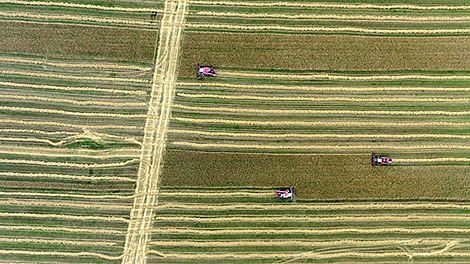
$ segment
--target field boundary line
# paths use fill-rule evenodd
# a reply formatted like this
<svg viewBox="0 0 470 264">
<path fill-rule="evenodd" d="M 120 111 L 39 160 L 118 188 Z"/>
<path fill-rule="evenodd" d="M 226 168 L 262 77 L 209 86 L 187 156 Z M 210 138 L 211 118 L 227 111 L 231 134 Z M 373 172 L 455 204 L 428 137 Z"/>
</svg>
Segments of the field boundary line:
<svg viewBox="0 0 470 264">
<path fill-rule="evenodd" d="M 187 0 L 180 0 L 176 1 L 166 0 L 164 11 L 159 32 L 159 44 L 156 57 L 151 96 L 144 132 L 141 161 L 139 166 L 137 183 L 134 202 L 130 217 L 131 221 L 128 228 L 124 252 L 128 252 L 122 260 L 123 264 L 146 263 L 146 258 L 149 236 L 152 225 L 153 207 L 158 201 L 159 176 L 166 143 L 166 137 L 173 99 L 175 92 L 176 73 L 181 37 L 187 5 Z M 159 118 L 152 117 L 159 113 Z"/>
</svg>

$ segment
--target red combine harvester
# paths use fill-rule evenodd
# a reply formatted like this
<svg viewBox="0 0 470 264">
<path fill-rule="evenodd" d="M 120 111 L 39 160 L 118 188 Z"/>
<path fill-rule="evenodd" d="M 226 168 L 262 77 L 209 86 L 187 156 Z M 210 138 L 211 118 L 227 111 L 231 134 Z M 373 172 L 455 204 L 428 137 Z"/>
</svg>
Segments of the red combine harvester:
<svg viewBox="0 0 470 264">
<path fill-rule="evenodd" d="M 392 163 L 392 159 L 389 157 L 381 155 L 377 155 L 374 153 L 372 153 L 372 167 L 379 166 L 391 165 Z"/>
<path fill-rule="evenodd" d="M 277 189 L 275 195 L 277 198 L 282 199 L 290 199 L 291 201 L 295 201 L 295 189 L 292 185 L 291 187 L 281 188 Z"/>
<path fill-rule="evenodd" d="M 196 71 L 196 79 L 200 80 L 203 78 L 201 77 L 207 76 L 212 77 L 216 75 L 216 70 L 214 67 L 210 66 L 202 66 L 201 64 L 197 64 Z"/>
</svg>

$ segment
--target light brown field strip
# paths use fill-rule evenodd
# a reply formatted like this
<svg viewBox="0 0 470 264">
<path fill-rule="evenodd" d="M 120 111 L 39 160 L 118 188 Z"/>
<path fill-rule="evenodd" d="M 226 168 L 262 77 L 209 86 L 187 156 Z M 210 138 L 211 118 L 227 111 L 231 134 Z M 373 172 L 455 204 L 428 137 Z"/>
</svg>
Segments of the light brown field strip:
<svg viewBox="0 0 470 264">
<path fill-rule="evenodd" d="M 134 159 L 128 160 L 124 162 L 104 163 L 96 163 L 92 164 L 82 163 L 57 162 L 51 162 L 34 160 L 14 159 L 13 160 L 7 159 L 0 159 L 0 163 L 13 164 L 24 164 L 33 165 L 48 166 L 61 167 L 84 168 L 98 168 L 117 167 L 121 167 L 130 164 L 135 163 L 140 161 L 140 159 Z"/>
<path fill-rule="evenodd" d="M 127 210 L 132 207 L 125 205 L 111 204 L 93 203 L 77 202 L 71 203 L 73 202 L 51 201 L 50 200 L 46 201 L 22 200 L 17 199 L 7 199 L 3 200 L 0 200 L 0 205 L 5 205 L 28 206 L 40 206 L 61 207 L 86 208 L 102 209 L 117 210 Z"/>
<path fill-rule="evenodd" d="M 60 134 L 69 135 L 75 135 L 80 134 L 76 132 L 64 131 L 45 131 L 41 130 L 25 129 L 0 129 L 0 133 L 25 133 L 32 134 L 51 135 L 62 135 Z"/>
<path fill-rule="evenodd" d="M 129 222 L 129 220 L 125 218 L 108 216 L 110 217 L 94 216 L 78 216 L 74 215 L 52 214 L 46 214 L 24 213 L 12 213 L 0 212 L 0 216 L 5 217 L 10 217 L 33 218 L 43 218 L 50 219 L 54 218 L 55 219 L 72 220 L 87 221 L 97 221 L 118 222 Z"/>
<path fill-rule="evenodd" d="M 442 92 L 460 92 L 458 91 L 466 92 L 470 91 L 470 88 L 464 87 L 387 87 L 342 87 L 314 86 L 278 85 L 267 85 L 245 84 L 222 83 L 214 82 L 206 83 L 178 82 L 177 85 L 182 86 L 209 87 L 235 88 L 244 89 L 262 89 L 285 90 L 313 91 L 337 91 L 356 92 L 379 91 L 381 92 L 386 91 L 419 91 Z"/>
<path fill-rule="evenodd" d="M 36 192 L 0 192 L 0 196 L 31 196 L 27 198 L 34 198 L 43 196 L 44 197 L 55 197 L 74 198 L 95 199 L 130 199 L 134 197 L 134 195 L 125 196 L 121 195 L 88 195 L 69 193 L 46 193 L 40 192 L 42 193 Z"/>
<path fill-rule="evenodd" d="M 134 178 L 127 177 L 109 176 L 92 176 L 70 175 L 61 174 L 45 173 L 28 173 L 8 172 L 0 172 L 0 176 L 14 177 L 37 178 L 44 178 L 63 179 L 67 180 L 98 181 L 116 181 L 135 182 Z"/>
<path fill-rule="evenodd" d="M 374 149 L 401 150 L 413 150 L 436 149 L 455 149 L 470 150 L 470 146 L 462 145 L 448 145 L 444 144 L 428 145 L 398 145 L 394 144 L 390 145 L 330 145 L 277 145 L 255 144 L 239 144 L 223 143 L 219 144 L 213 143 L 201 143 L 187 142 L 178 141 L 174 142 L 171 142 L 172 145 L 199 148 L 223 148 L 246 149 L 271 149 L 314 150 L 354 150 L 363 149 L 367 150 Z"/>
<path fill-rule="evenodd" d="M 62 103 L 78 105 L 101 105 L 105 106 L 126 107 L 143 107 L 147 105 L 143 102 L 134 103 L 128 102 L 116 102 L 98 101 L 92 100 L 94 101 L 87 101 L 77 100 L 58 98 L 43 97 L 35 96 L 28 96 L 5 94 L 0 94 L 0 98 L 3 99 L 27 100 L 36 101 L 42 101 L 49 102 Z"/>
<path fill-rule="evenodd" d="M 146 118 L 148 114 L 118 114 L 112 113 L 90 112 L 76 112 L 60 110 L 52 109 L 37 108 L 17 107 L 4 106 L 0 106 L 0 110 L 11 111 L 23 112 L 46 113 L 55 114 L 68 115 L 77 116 L 100 117 L 106 117 L 129 118 Z"/>
<path fill-rule="evenodd" d="M 82 125 L 67 123 L 56 122 L 40 121 L 29 121 L 13 119 L 0 119 L 0 123 L 15 124 L 27 125 L 36 126 L 40 126 L 55 127 L 53 126 L 61 127 L 65 127 L 83 129 L 83 128 L 90 129 L 119 129 L 138 130 L 143 129 L 142 127 L 122 125 Z"/>
<path fill-rule="evenodd" d="M 1 85 L 9 87 L 27 87 L 39 89 L 64 90 L 62 91 L 89 91 L 93 92 L 112 93 L 130 94 L 139 95 L 144 95 L 148 94 L 144 91 L 128 90 L 109 89 L 105 88 L 89 87 L 78 87 L 64 86 L 42 85 L 34 84 L 20 83 L 0 81 L 0 85 Z"/>
<path fill-rule="evenodd" d="M 98 246 L 96 247 L 105 246 L 114 246 L 118 244 L 115 242 L 95 241 L 91 241 L 69 240 L 50 239 L 28 238 L 12 238 L 2 237 L 1 239 L 0 237 L 0 242 L 17 243 L 28 243 L 49 244 L 60 244 L 64 245 L 85 246 Z"/>
<path fill-rule="evenodd" d="M 317 126 L 340 127 L 342 126 L 347 127 L 420 127 L 436 126 L 455 127 L 470 127 L 470 122 L 396 122 L 371 122 L 349 121 L 339 122 L 333 121 L 329 122 L 325 121 L 268 121 L 246 120 L 215 119 L 190 118 L 176 117 L 172 117 L 173 120 L 188 123 L 196 123 L 219 124 L 244 125 L 257 126 Z"/>
<path fill-rule="evenodd" d="M 397 9 L 432 10 L 469 10 L 470 6 L 466 5 L 415 5 L 405 4 L 381 5 L 360 3 L 356 4 L 331 3 L 319 2 L 315 3 L 303 2 L 253 2 L 247 1 L 243 2 L 237 1 L 219 1 L 197 0 L 191 0 L 189 4 L 198 5 L 211 5 L 236 6 L 259 7 L 294 7 L 321 8 L 330 8 L 353 9 Z"/>
<path fill-rule="evenodd" d="M 434 97 L 426 98 L 419 98 L 401 97 L 397 98 L 389 97 L 371 97 L 365 98 L 343 97 L 315 97 L 299 96 L 295 97 L 273 96 L 263 96 L 241 95 L 231 95 L 209 94 L 199 94 L 181 93 L 177 93 L 178 96 L 188 98 L 213 98 L 220 99 L 243 100 L 254 100 L 277 101 L 305 101 L 322 102 L 335 101 L 358 102 L 470 102 L 470 98 L 432 98 Z M 426 112 L 425 110 L 420 112 Z"/>
<path fill-rule="evenodd" d="M 116 7 L 112 7 L 96 5 L 84 4 L 69 3 L 65 2 L 37 1 L 33 1 L 11 0 L 0 0 L 0 3 L 5 4 L 31 5 L 32 6 L 49 6 L 68 7 L 75 8 L 94 9 L 112 11 L 136 12 L 151 12 L 155 11 L 160 12 L 162 11 L 157 9 L 151 8 L 134 8 Z"/>
<path fill-rule="evenodd" d="M 11 255 L 13 254 L 18 255 L 45 256 L 49 255 L 51 256 L 74 257 L 95 257 L 104 259 L 109 260 L 118 260 L 123 258 L 123 255 L 117 256 L 110 256 L 105 254 L 92 252 L 72 252 L 50 251 L 39 251 L 17 250 L 8 250 L 0 249 L 0 254 L 5 255 Z"/>
<path fill-rule="evenodd" d="M 255 31 L 262 31 L 266 30 L 270 31 L 305 32 L 318 32 L 327 33 L 346 32 L 370 34 L 470 34 L 470 29 L 463 28 L 447 29 L 376 29 L 372 28 L 350 27 L 312 27 L 292 26 L 270 25 L 252 25 L 244 26 L 246 25 L 228 24 L 190 24 L 185 25 L 190 29 L 223 29 L 232 30 Z"/>
<path fill-rule="evenodd" d="M 6 62 L 27 64 L 44 65 L 48 65 L 57 67 L 74 68 L 87 68 L 108 69 L 127 70 L 131 70 L 148 71 L 152 69 L 151 67 L 147 67 L 134 65 L 125 65 L 105 63 L 98 62 L 92 63 L 78 63 L 80 62 L 73 63 L 55 62 L 42 59 L 36 59 L 13 57 L 0 57 L 0 62 Z M 1 15 L 6 12 L 0 12 Z M 24 14 L 30 14 L 29 12 Z M 128 21 L 127 19 L 123 21 Z M 7 13 L 10 14 L 10 12 Z"/>
<path fill-rule="evenodd" d="M 394 75 L 390 74 L 362 75 L 334 74 L 324 73 L 326 74 L 289 74 L 291 73 L 284 74 L 259 72 L 247 72 L 225 71 L 220 70 L 218 73 L 223 76 L 245 77 L 258 78 L 292 79 L 307 80 L 321 79 L 334 80 L 348 80 L 359 81 L 382 80 L 404 80 L 408 79 L 425 80 L 470 80 L 470 75 L 442 75 L 420 74 L 398 74 Z"/>
<path fill-rule="evenodd" d="M 446 162 L 470 162 L 470 158 L 460 157 L 454 157 L 452 158 L 418 158 L 402 159 L 398 158 L 393 160 L 400 163 L 427 163 Z"/>
<path fill-rule="evenodd" d="M 9 75 L 19 75 L 36 77 L 47 78 L 67 79 L 72 80 L 85 80 L 98 81 L 117 82 L 121 82 L 142 83 L 150 83 L 150 81 L 143 79 L 125 78 L 109 77 L 87 76 L 64 75 L 60 74 L 43 73 L 33 72 L 22 71 L 4 70 L 0 70 L 0 74 Z"/>
<path fill-rule="evenodd" d="M 431 203 L 427 202 L 419 203 L 408 203 L 404 202 L 388 203 L 379 202 L 377 203 L 351 203 L 329 204 L 258 204 L 254 203 L 232 204 L 196 204 L 170 203 L 160 204 L 154 207 L 157 209 L 173 209 L 196 210 L 212 210 L 216 211 L 227 210 L 360 210 L 383 209 L 451 209 L 470 210 L 470 204 L 460 203 Z"/>
<path fill-rule="evenodd" d="M 378 21 L 466 21 L 470 20 L 470 16 L 414 16 L 392 15 L 346 15 L 324 14 L 294 14 L 272 13 L 250 13 L 228 12 L 199 11 L 198 11 L 193 14 L 199 16 L 229 17 L 252 18 L 266 18 L 289 19 L 309 19 L 328 20 L 332 19 L 337 20 L 370 20 L 371 22 Z"/>
<path fill-rule="evenodd" d="M 168 192 L 161 193 L 158 195 L 165 197 L 178 197 L 195 196 L 202 195 L 205 197 L 271 197 L 273 193 L 269 192 L 261 192 L 257 193 L 255 192 L 249 193 L 251 192 L 239 192 L 235 191 L 231 192 L 214 192 L 210 191 L 194 192 L 180 192 L 178 191 L 174 192 L 166 191 Z"/>
<path fill-rule="evenodd" d="M 269 138 L 286 138 L 290 139 L 295 138 L 353 138 L 351 139 L 359 138 L 370 138 L 379 139 L 383 138 L 392 139 L 405 139 L 428 138 L 436 138 L 459 139 L 470 139 L 470 135 L 452 134 L 313 134 L 285 133 L 281 134 L 255 133 L 243 133 L 221 132 L 214 132 L 194 130 L 185 130 L 171 129 L 167 132 L 177 134 L 186 134 L 204 136 L 209 136 L 244 137 Z"/>
<path fill-rule="evenodd" d="M 7 145 L 0 145 L 0 153 L 4 154 L 21 155 L 41 156 L 50 157 L 77 157 L 81 158 L 102 159 L 132 157 L 130 158 L 135 158 L 139 157 L 139 150 L 134 148 L 129 148 L 104 150 L 94 150 L 72 149 L 58 149 L 52 148 L 30 147 L 23 147 Z"/>
<path fill-rule="evenodd" d="M 101 234 L 111 234 L 120 235 L 125 234 L 125 231 L 107 228 L 105 229 L 81 228 L 59 227 L 53 227 L 34 225 L 0 225 L 0 230 L 16 230 L 35 231 L 58 232 L 82 233 Z"/>
<path fill-rule="evenodd" d="M 173 107 L 179 109 L 196 111 L 201 112 L 220 112 L 243 113 L 272 114 L 332 114 L 341 115 L 345 114 L 358 115 L 446 115 L 455 116 L 470 115 L 470 111 L 404 111 L 372 110 L 364 110 L 360 111 L 348 110 L 318 110 L 282 109 L 284 110 L 276 109 L 268 109 L 246 108 L 217 107 L 202 107 L 174 104 Z M 354 100 L 357 98 L 335 97 L 333 98 L 348 100 Z M 410 98 L 386 98 L 386 100 L 394 99 L 399 100 L 410 100 Z M 372 100 L 382 100 L 382 98 L 372 98 Z M 361 98 L 358 100 L 370 100 Z M 432 100 L 438 98 L 429 98 Z M 309 97 L 301 97 L 305 99 Z M 315 100 L 319 98 L 311 98 Z"/>
</svg>

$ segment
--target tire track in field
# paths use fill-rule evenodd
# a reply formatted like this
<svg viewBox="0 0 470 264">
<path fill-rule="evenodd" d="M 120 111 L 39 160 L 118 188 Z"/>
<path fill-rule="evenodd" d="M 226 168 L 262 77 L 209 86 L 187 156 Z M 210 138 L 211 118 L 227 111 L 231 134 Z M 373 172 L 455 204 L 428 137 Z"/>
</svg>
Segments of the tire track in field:
<svg viewBox="0 0 470 264">
<path fill-rule="evenodd" d="M 127 254 L 122 258 L 122 263 L 146 263 L 147 246 L 152 225 L 153 207 L 157 202 L 159 176 L 165 144 L 167 131 L 175 89 L 176 71 L 182 32 L 187 5 L 187 0 L 172 1 L 168 0 L 165 3 L 165 8 L 161 23 L 159 42 L 155 64 L 157 66 L 154 73 L 150 103 L 144 133 L 141 161 L 138 172 L 138 176 L 134 202 L 130 217 L 131 221 L 128 228 L 124 250 Z M 151 117 L 152 115 L 159 116 L 159 118 Z"/>
</svg>

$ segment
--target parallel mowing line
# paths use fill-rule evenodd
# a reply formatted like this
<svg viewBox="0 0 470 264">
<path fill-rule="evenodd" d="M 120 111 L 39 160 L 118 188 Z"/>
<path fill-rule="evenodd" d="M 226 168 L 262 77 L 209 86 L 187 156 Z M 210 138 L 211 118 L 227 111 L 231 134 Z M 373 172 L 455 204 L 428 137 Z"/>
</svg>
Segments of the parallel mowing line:
<svg viewBox="0 0 470 264">
<path fill-rule="evenodd" d="M 221 1 L 193 0 L 190 0 L 190 4 L 195 5 L 213 5 L 236 6 L 261 7 L 297 7 L 320 8 L 330 8 L 353 9 L 404 9 L 427 10 L 469 10 L 470 6 L 460 5 L 435 5 L 431 6 L 415 5 L 401 4 L 387 5 L 365 4 L 353 4 L 331 3 L 320 3 L 322 2 L 314 3 L 290 2 L 251 2 Z"/>
<path fill-rule="evenodd" d="M 470 102 L 470 98 L 412 98 L 408 97 L 394 98 L 386 97 L 364 98 L 338 97 L 312 97 L 300 96 L 294 97 L 272 96 L 263 96 L 241 95 L 230 95 L 208 94 L 200 94 L 178 93 L 177 95 L 181 97 L 190 98 L 211 98 L 222 99 L 245 100 L 254 100 L 277 101 L 301 101 L 324 102 L 335 101 L 358 102 Z"/>
<path fill-rule="evenodd" d="M 320 19 L 355 20 L 388 21 L 386 20 L 401 21 L 466 21 L 470 20 L 470 16 L 407 16 L 385 15 L 340 15 L 328 14 L 324 15 L 318 14 L 299 14 L 293 15 L 289 14 L 267 13 L 248 13 L 226 12 L 198 11 L 193 14 L 200 16 L 230 17 L 253 18 L 263 18 L 298 19 Z"/>
<path fill-rule="evenodd" d="M 38 77 L 47 78 L 68 79 L 71 80 L 85 80 L 100 81 L 119 82 L 123 82 L 146 83 L 150 83 L 150 81 L 148 80 L 142 79 L 120 78 L 105 77 L 91 76 L 82 76 L 68 75 L 64 75 L 45 73 L 30 72 L 22 71 L 14 71 L 0 70 L 0 74 L 11 75 L 18 75 Z"/>
<path fill-rule="evenodd" d="M 259 85 L 243 84 L 221 83 L 214 82 L 206 83 L 178 82 L 176 86 L 201 87 L 218 87 L 227 88 L 250 89 L 288 90 L 311 91 L 337 91 L 356 92 L 379 91 L 419 91 L 442 92 L 460 92 L 458 91 L 466 92 L 470 91 L 470 88 L 450 87 L 335 87 L 307 86 L 285 85 Z"/>
<path fill-rule="evenodd" d="M 0 230 L 15 230 L 38 231 L 55 232 L 78 233 L 84 233 L 99 234 L 120 235 L 125 234 L 125 231 L 107 228 L 105 229 L 80 228 L 58 227 L 39 226 L 31 225 L 15 225 L 11 226 L 0 224 Z"/>
<path fill-rule="evenodd" d="M 411 158 L 409 159 L 394 159 L 395 162 L 404 163 L 425 163 L 444 162 L 470 162 L 470 158 L 427 158 L 423 159 L 417 158 Z"/>
<path fill-rule="evenodd" d="M 90 101 L 82 101 L 69 99 L 53 98 L 47 97 L 31 96 L 9 95 L 0 94 L 0 99 L 9 99 L 24 100 L 41 101 L 59 103 L 64 103 L 78 105 L 101 105 L 105 106 L 126 107 L 142 107 L 147 105 L 143 102 L 136 103 L 124 102 L 120 102 L 94 101 L 96 100 Z"/>
<path fill-rule="evenodd" d="M 23 147 L 9 146 L 5 147 L 0 145 L 0 153 L 4 154 L 19 155 L 26 155 L 40 157 L 73 157 L 95 159 L 127 158 L 132 157 L 136 158 L 140 156 L 138 149 L 117 149 L 110 151 L 103 152 L 99 151 L 81 151 L 65 149 L 53 149 L 34 147 Z M 78 153 L 84 153 L 82 154 L 76 154 Z M 0 137 L 0 141 L 2 140 Z"/>
<path fill-rule="evenodd" d="M 21 255 L 42 256 L 46 256 L 51 255 L 49 256 L 76 257 L 95 257 L 104 259 L 109 260 L 118 260 L 123 258 L 124 254 L 119 256 L 110 256 L 105 254 L 92 252 L 72 252 L 50 251 L 39 251 L 17 250 L 4 250 L 0 249 L 0 254 L 13 255 L 11 254 Z"/>
<path fill-rule="evenodd" d="M 60 244 L 64 245 L 85 246 L 98 246 L 96 247 L 105 246 L 114 246 L 118 244 L 115 242 L 90 241 L 70 240 L 45 239 L 33 238 L 12 238 L 2 237 L 1 239 L 0 237 L 0 242 L 17 243 L 29 243 L 50 244 Z"/>
<path fill-rule="evenodd" d="M 152 69 L 151 67 L 146 67 L 134 65 L 125 65 L 102 63 L 71 63 L 55 62 L 37 59 L 30 59 L 10 57 L 0 57 L 0 61 L 3 62 L 21 63 L 25 64 L 48 65 L 57 67 L 74 68 L 89 68 L 108 69 L 129 70 L 133 70 L 148 71 Z M 6 12 L 0 12 L 1 15 Z M 7 15 L 11 14 L 9 11 Z M 29 14 L 28 12 L 23 14 Z M 30 15 L 35 15 L 34 13 Z M 128 20 L 123 20 L 126 21 Z"/>
<path fill-rule="evenodd" d="M 27 173 L 7 172 L 0 172 L 0 176 L 13 177 L 37 178 L 44 178 L 63 179 L 67 180 L 98 181 L 116 181 L 135 182 L 135 179 L 131 178 L 114 176 L 90 176 L 68 175 L 61 174 L 41 173 Z"/>
<path fill-rule="evenodd" d="M 395 75 L 389 74 L 359 76 L 361 75 L 335 74 L 330 74 L 326 73 L 322 74 L 292 74 L 288 73 L 286 74 L 268 73 L 264 72 L 254 73 L 245 72 L 225 71 L 220 71 L 220 75 L 227 76 L 261 78 L 291 79 L 309 80 L 314 79 L 341 80 L 365 81 L 368 80 L 404 80 L 408 79 L 429 80 L 470 80 L 470 75 L 441 75 L 419 74 L 399 74 Z"/>
<path fill-rule="evenodd" d="M 43 218 L 50 219 L 52 218 L 66 220 L 92 221 L 99 221 L 120 222 L 129 222 L 129 220 L 124 218 L 119 217 L 115 217 L 87 216 L 66 215 L 60 214 L 45 214 L 23 213 L 12 213 L 0 212 L 0 216 L 5 217 L 10 217 L 33 218 Z"/>
<path fill-rule="evenodd" d="M 212 132 L 193 130 L 181 130 L 173 129 L 168 131 L 169 133 L 180 134 L 187 134 L 205 136 L 216 136 L 239 137 L 246 137 L 269 138 L 290 138 L 288 139 L 297 138 L 364 138 L 370 138 L 381 139 L 385 138 L 390 139 L 404 139 L 427 138 L 436 138 L 459 139 L 470 139 L 470 135 L 437 134 L 402 134 L 404 135 L 396 134 L 302 134 L 294 133 L 278 134 L 256 133 L 242 133 L 220 132 Z"/>
<path fill-rule="evenodd" d="M 406 111 L 366 110 L 362 111 L 346 110 L 302 110 L 298 109 L 292 110 L 266 109 L 244 108 L 216 107 L 204 107 L 188 106 L 184 105 L 174 104 L 172 107 L 181 109 L 202 112 L 208 111 L 213 112 L 247 113 L 268 114 L 337 114 L 344 115 L 342 114 L 363 115 L 446 115 L 455 116 L 470 115 L 470 111 Z M 385 98 L 388 99 L 396 99 L 394 98 Z M 382 100 L 378 98 L 374 99 Z M 436 99 L 435 97 L 430 99 Z M 355 99 L 353 98 L 347 98 L 350 99 Z M 401 100 L 401 99 L 395 98 Z"/>
<path fill-rule="evenodd" d="M 128 160 L 124 162 L 104 163 L 89 164 L 85 163 L 81 163 L 57 162 L 50 162 L 33 160 L 15 159 L 11 160 L 7 159 L 0 159 L 0 163 L 11 164 L 22 164 L 46 166 L 60 167 L 83 168 L 100 168 L 117 167 L 121 167 L 130 164 L 135 163 L 140 161 L 140 159 L 134 159 Z"/>
<path fill-rule="evenodd" d="M 44 131 L 40 130 L 24 129 L 0 129 L 0 133 L 25 133 L 32 134 L 51 135 L 62 135 L 60 134 L 69 135 L 75 135 L 80 134 L 76 132 L 62 131 Z"/>
<path fill-rule="evenodd" d="M 246 25 L 223 24 L 186 24 L 187 28 L 198 29 L 225 29 L 253 31 L 273 30 L 278 31 L 305 32 L 350 32 L 357 33 L 380 34 L 466 34 L 470 33 L 470 29 L 378 29 L 354 27 L 304 27 L 272 25 L 252 25 L 244 26 Z"/>
<path fill-rule="evenodd" d="M 75 112 L 60 110 L 52 109 L 36 108 L 16 107 L 4 106 L 0 106 L 0 110 L 10 111 L 23 112 L 46 113 L 55 114 L 68 115 L 77 116 L 100 117 L 107 117 L 130 118 L 146 118 L 148 114 L 118 114 L 110 113 L 88 112 Z"/>
<path fill-rule="evenodd" d="M 82 128 L 93 129 L 121 129 L 136 130 L 140 130 L 144 128 L 135 126 L 117 125 L 82 125 L 66 123 L 57 122 L 39 121 L 30 121 L 11 119 L 0 119 L 0 123 L 15 124 L 27 125 L 34 126 L 45 126 L 49 127 L 53 126 L 73 128 L 84 129 Z"/>
<path fill-rule="evenodd" d="M 176 197 L 195 196 L 202 195 L 205 197 L 271 197 L 273 193 L 265 193 L 259 192 L 261 193 L 238 192 L 234 191 L 235 192 L 225 192 L 227 193 L 221 192 L 223 193 L 215 192 L 173 192 L 167 191 L 169 192 L 161 193 L 158 195 L 165 197 Z"/>
<path fill-rule="evenodd" d="M 127 196 L 117 195 L 86 195 L 80 194 L 58 193 L 54 193 L 22 192 L 0 192 L 0 196 L 31 196 L 27 198 L 46 197 L 56 197 L 73 198 L 94 199 L 129 199 L 134 198 L 134 195 Z"/>
<path fill-rule="evenodd" d="M 125 90 L 111 89 L 104 88 L 88 87 L 78 87 L 64 86 L 42 85 L 34 84 L 20 83 L 0 81 L 0 85 L 6 86 L 9 87 L 22 87 L 40 89 L 62 90 L 65 91 L 86 91 L 106 93 L 128 94 L 139 95 L 145 95 L 148 94 L 144 91 Z"/>
<path fill-rule="evenodd" d="M 0 205 L 4 205 L 29 206 L 37 206 L 60 207 L 83 208 L 103 209 L 112 210 L 127 210 L 132 207 L 126 205 L 108 204 L 103 204 L 87 203 L 83 202 L 79 203 L 64 202 L 58 201 L 36 201 L 28 200 L 10 199 L 5 200 L 0 200 Z"/>
<path fill-rule="evenodd" d="M 470 127 L 470 122 L 395 122 L 370 122 L 348 121 L 340 122 L 330 121 L 332 122 L 324 121 L 268 121 L 246 120 L 215 119 L 188 118 L 178 117 L 171 118 L 175 121 L 200 124 L 200 123 L 215 124 L 245 125 L 252 126 L 316 126 L 339 127 L 424 127 L 431 126 L 460 127 Z"/>
<path fill-rule="evenodd" d="M 136 8 L 114 7 L 110 7 L 97 5 L 81 4 L 61 2 L 50 2 L 32 1 L 12 0 L 0 0 L 0 3 L 5 4 L 31 5 L 34 6 L 49 6 L 68 7 L 75 8 L 94 9 L 112 11 L 136 12 L 161 12 L 161 10 L 152 8 Z"/>
</svg>

